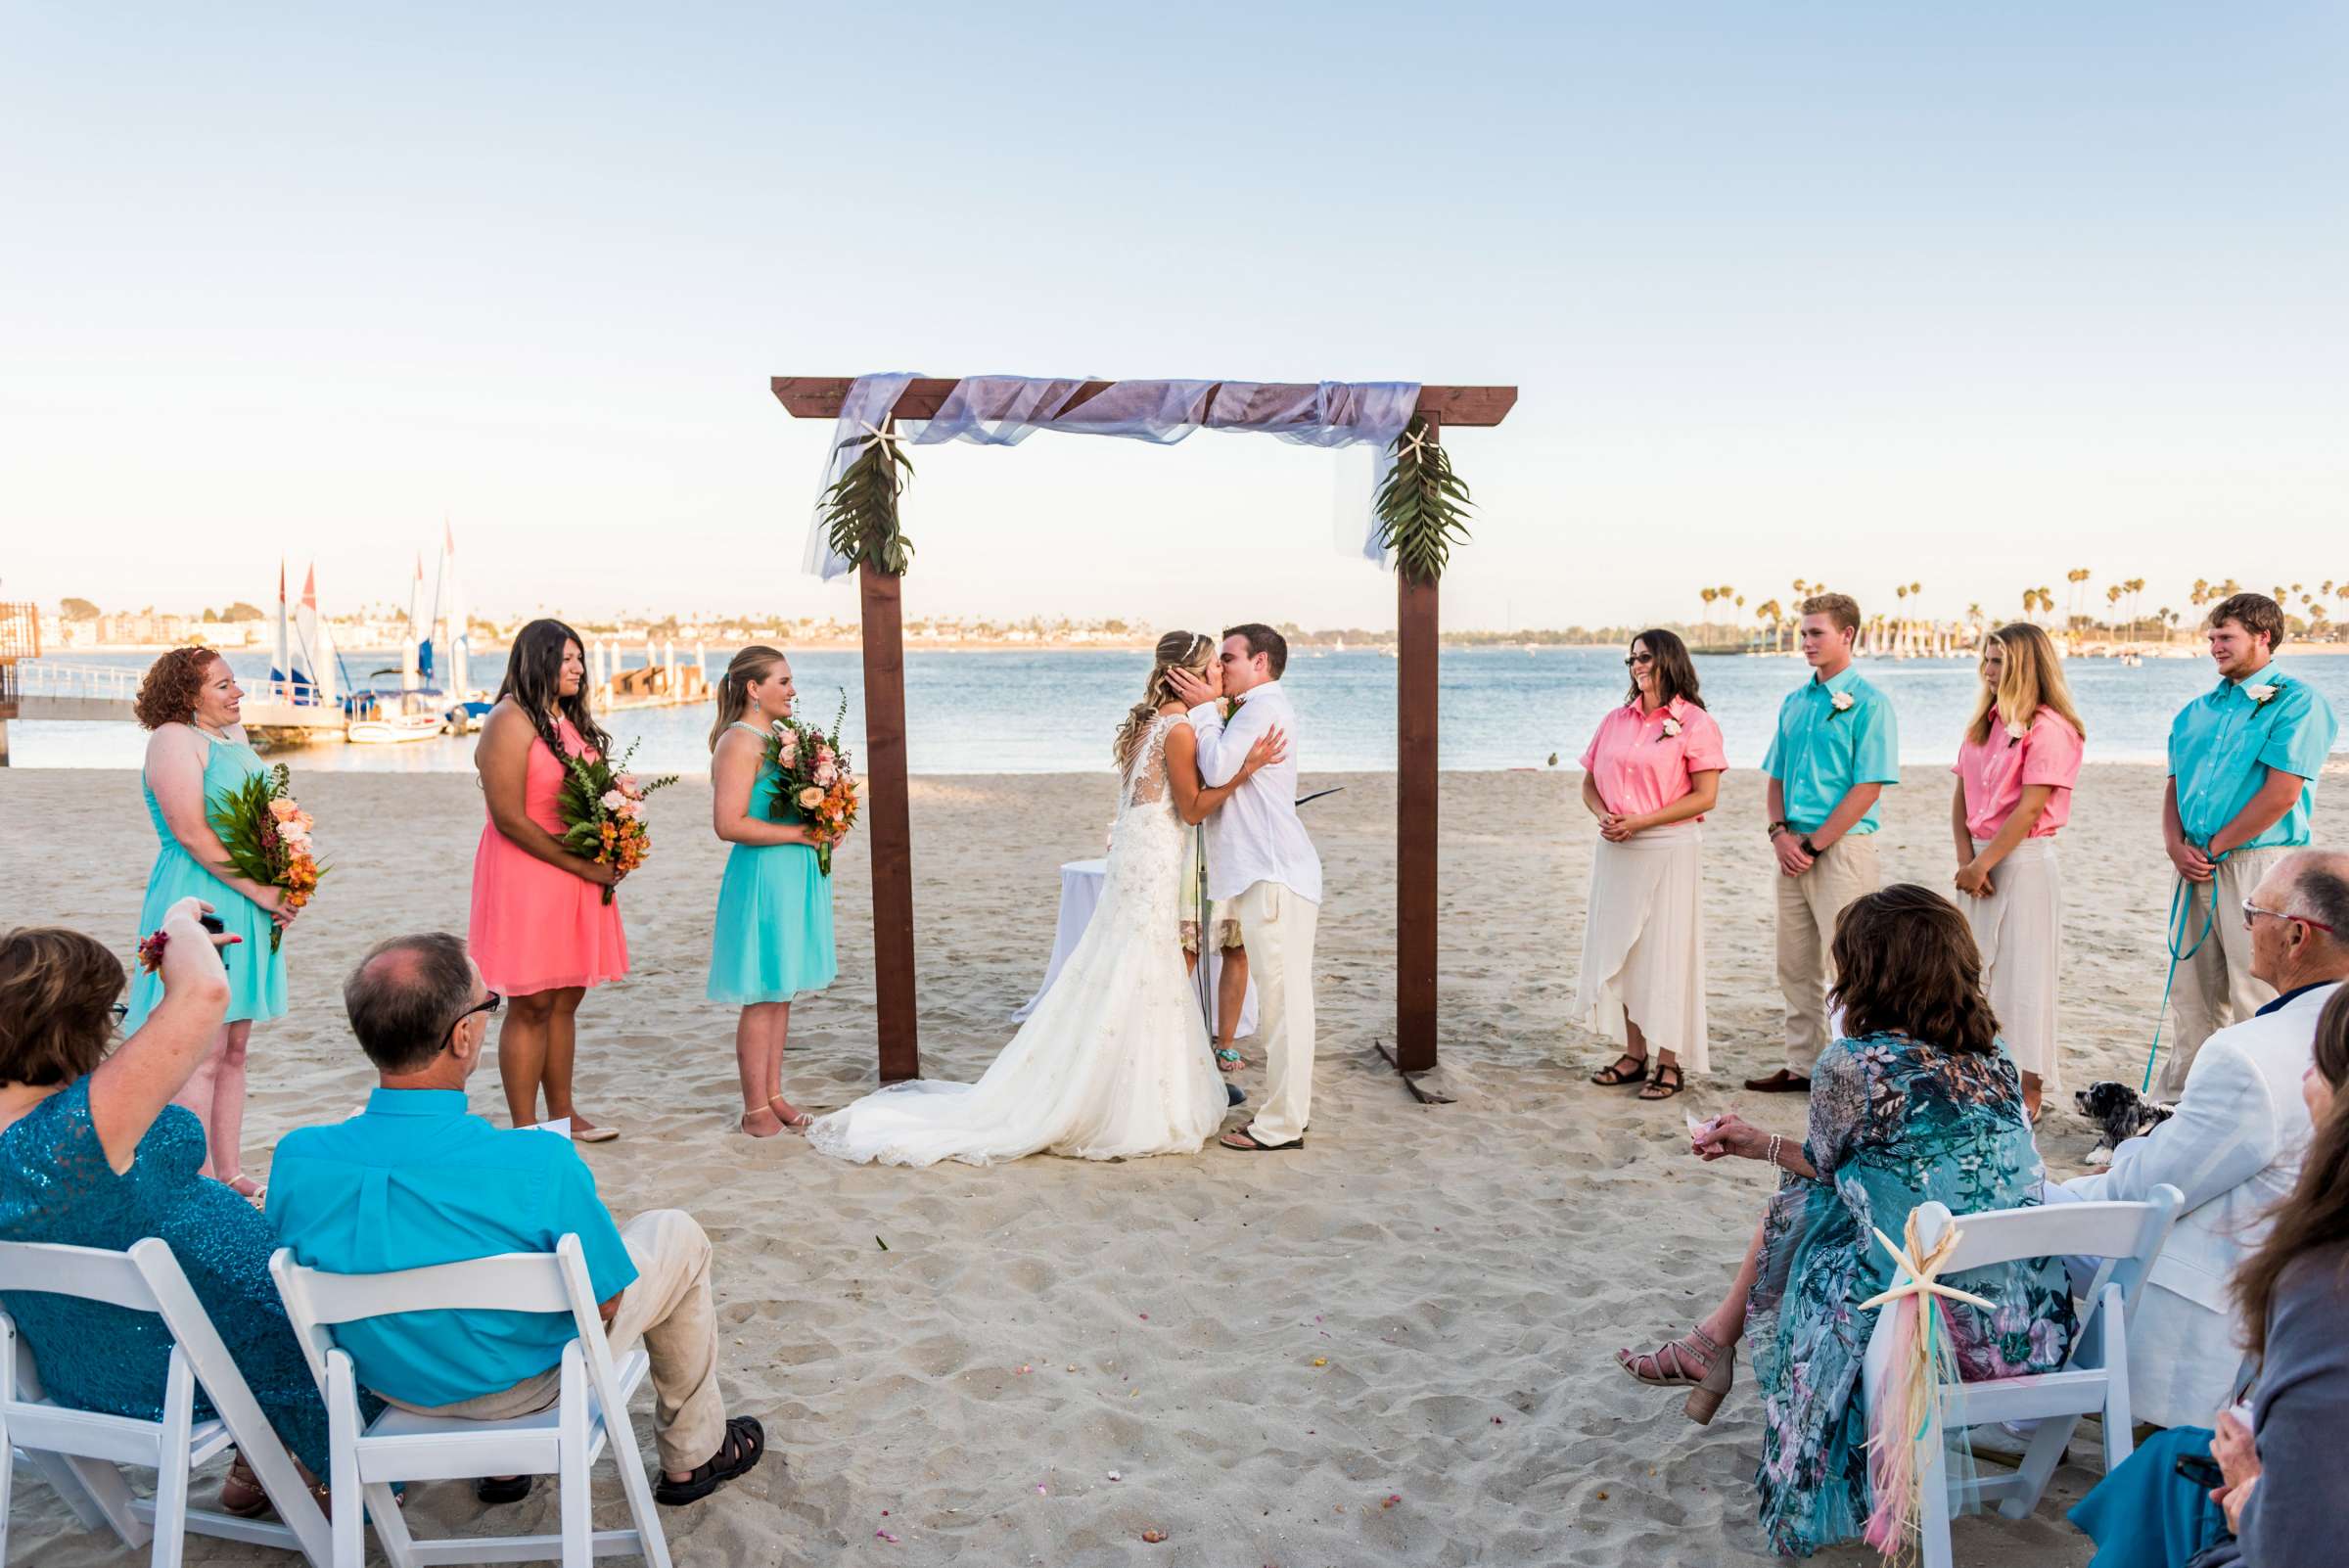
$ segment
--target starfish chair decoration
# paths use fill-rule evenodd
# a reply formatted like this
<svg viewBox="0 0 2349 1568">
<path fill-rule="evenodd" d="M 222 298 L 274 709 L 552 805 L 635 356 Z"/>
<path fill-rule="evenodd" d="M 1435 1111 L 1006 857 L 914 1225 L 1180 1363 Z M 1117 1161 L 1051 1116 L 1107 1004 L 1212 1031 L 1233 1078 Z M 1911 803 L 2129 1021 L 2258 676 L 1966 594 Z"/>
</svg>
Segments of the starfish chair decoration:
<svg viewBox="0 0 2349 1568">
<path fill-rule="evenodd" d="M 1879 1228 L 1872 1232 L 1895 1263 L 1895 1277 L 1891 1287 L 1862 1303 L 1859 1310 L 1908 1311 L 1908 1321 L 1899 1323 L 1891 1374 L 1869 1408 L 1870 1470 L 1875 1501 L 1864 1538 L 1888 1558 L 1903 1552 L 1914 1539 L 1927 1468 L 1917 1456 L 1940 1440 L 1940 1384 L 1956 1380 L 1955 1347 L 1941 1330 L 1942 1301 L 1962 1302 L 1992 1314 L 1997 1306 L 1981 1297 L 1941 1282 L 1938 1277 L 1961 1236 L 1956 1224 L 1947 1227 L 1930 1251 L 1920 1248 L 1914 1210 L 1905 1225 L 1905 1249 Z M 1932 1484 L 1941 1485 L 1937 1469 Z"/>
</svg>

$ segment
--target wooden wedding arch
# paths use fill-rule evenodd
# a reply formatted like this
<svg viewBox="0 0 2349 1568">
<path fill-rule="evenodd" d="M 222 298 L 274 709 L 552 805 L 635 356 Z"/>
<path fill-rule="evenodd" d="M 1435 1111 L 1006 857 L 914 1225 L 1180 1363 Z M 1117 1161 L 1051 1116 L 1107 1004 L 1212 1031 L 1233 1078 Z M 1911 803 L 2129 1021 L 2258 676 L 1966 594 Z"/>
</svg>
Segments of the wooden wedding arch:
<svg viewBox="0 0 2349 1568">
<path fill-rule="evenodd" d="M 1439 571 L 1414 573 L 1398 562 L 1399 622 L 1396 1038 L 1377 1046 L 1421 1098 L 1448 1098 L 1426 1079 L 1437 1067 L 1438 866 Z M 864 819 L 871 854 L 879 1077 L 884 1084 L 920 1077 L 907 766 L 900 575 L 866 559 L 858 561 L 866 724 Z M 1490 427 L 1500 424 L 1517 400 L 1511 386 L 1421 386 L 1411 431 L 1433 443 L 1446 426 Z M 855 378 L 774 376 L 771 392 L 792 417 L 838 420 Z M 890 422 L 935 418 L 960 383 L 955 378 L 910 380 L 890 409 Z M 1074 392 L 1066 407 L 1078 406 L 1118 383 L 1088 380 Z M 1269 387 L 1268 392 L 1306 392 L 1312 389 Z"/>
</svg>

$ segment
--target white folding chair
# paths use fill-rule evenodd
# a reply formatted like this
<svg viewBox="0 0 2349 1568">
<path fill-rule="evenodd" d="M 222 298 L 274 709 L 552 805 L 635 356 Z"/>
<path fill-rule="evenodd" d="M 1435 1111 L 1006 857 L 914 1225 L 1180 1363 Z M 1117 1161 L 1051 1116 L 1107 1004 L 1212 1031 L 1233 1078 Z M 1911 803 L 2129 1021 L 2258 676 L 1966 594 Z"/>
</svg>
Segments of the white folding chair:
<svg viewBox="0 0 2349 1568">
<path fill-rule="evenodd" d="M 2068 1203 L 1958 1217 L 1938 1202 L 1921 1205 L 1915 1215 L 1918 1244 L 1929 1251 L 1953 1222 L 1962 1234 L 1940 1273 L 1944 1280 L 1985 1266 L 2050 1256 L 2098 1260 L 2096 1270 L 2082 1298 L 2086 1305 L 2063 1367 L 2044 1374 L 1939 1385 L 1944 1427 L 1971 1427 L 1996 1422 L 2037 1422 L 2017 1470 L 1953 1481 L 1940 1444 L 1919 1454 L 1921 1553 L 1923 1568 L 1951 1568 L 1951 1512 L 1973 1501 L 1996 1502 L 2006 1519 L 2024 1519 L 2035 1509 L 2082 1414 L 2100 1412 L 2107 1473 L 2133 1452 L 2126 1323 L 2183 1204 L 2180 1190 L 2160 1184 L 2148 1201 Z M 1878 1310 L 1864 1362 L 1864 1396 L 1871 1409 L 1891 1372 L 1894 1315 Z"/>
<path fill-rule="evenodd" d="M 187 1531 L 299 1552 L 323 1568 L 331 1550 L 327 1523 L 165 1242 L 150 1236 L 124 1252 L 49 1244 L 0 1242 L 0 1291 L 54 1294 L 160 1315 L 173 1339 L 160 1421 L 74 1409 L 44 1397 L 31 1353 L 9 1314 L 0 1311 L 0 1458 L 22 1448 L 88 1529 L 106 1523 L 133 1549 L 152 1541 L 156 1568 L 177 1568 Z M 278 1521 L 249 1520 L 188 1505 L 191 1472 L 234 1444 L 278 1510 Z M 133 1498 L 118 1465 L 153 1467 L 158 1477 L 153 1499 Z M 5 1561 L 12 1468 L 0 1471 L 0 1561 Z M 200 1388 L 218 1413 L 214 1419 L 195 1420 L 195 1396 Z"/>
<path fill-rule="evenodd" d="M 361 1497 L 392 1568 L 549 1560 L 579 1568 L 604 1555 L 640 1555 L 654 1568 L 669 1568 L 670 1558 L 627 1412 L 627 1401 L 649 1374 L 649 1359 L 640 1347 L 615 1366 L 578 1238 L 566 1233 L 552 1254 L 513 1254 L 374 1275 L 339 1275 L 301 1267 L 281 1247 L 270 1268 L 324 1397 L 330 1420 L 331 1489 L 339 1499 Z M 510 1420 L 484 1421 L 421 1415 L 392 1408 L 362 1429 L 354 1363 L 332 1335 L 336 1325 L 384 1315 L 445 1309 L 568 1313 L 577 1333 L 562 1352 L 557 1402 L 545 1411 Z M 510 1475 L 556 1475 L 561 1534 L 417 1540 L 409 1534 L 391 1491 L 392 1482 Z M 609 1441 L 635 1529 L 592 1531 L 590 1469 Z M 362 1568 L 365 1547 L 358 1507 L 337 1507 L 332 1524 L 333 1568 Z"/>
</svg>

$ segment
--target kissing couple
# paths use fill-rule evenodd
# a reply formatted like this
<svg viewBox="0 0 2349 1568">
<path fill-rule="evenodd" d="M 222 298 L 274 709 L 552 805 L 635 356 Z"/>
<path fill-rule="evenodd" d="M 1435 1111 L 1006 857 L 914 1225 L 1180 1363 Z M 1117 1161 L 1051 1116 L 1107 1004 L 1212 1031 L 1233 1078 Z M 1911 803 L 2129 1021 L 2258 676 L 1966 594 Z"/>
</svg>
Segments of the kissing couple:
<svg viewBox="0 0 2349 1568">
<path fill-rule="evenodd" d="M 1301 1148 L 1310 1113 L 1314 1040 L 1313 955 L 1322 883 L 1318 856 L 1298 816 L 1295 713 L 1279 682 L 1287 661 L 1286 639 L 1267 624 L 1244 623 L 1216 638 L 1184 631 L 1161 637 L 1141 699 L 1122 717 L 1110 746 L 1122 784 L 1101 900 L 1076 948 L 1019 1032 L 975 1084 L 917 1080 L 887 1086 L 814 1122 L 807 1138 L 820 1153 L 852 1161 L 926 1166 L 946 1158 L 983 1165 L 1040 1152 L 1100 1161 L 1197 1151 L 1214 1135 L 1230 1104 L 1185 967 L 1179 936 L 1186 824 L 1206 823 L 1210 899 L 1237 917 L 1259 993 L 1259 1037 L 1267 1061 L 1266 1100 L 1251 1124 L 1221 1136 L 1222 1146 L 1247 1152 Z"/>
</svg>

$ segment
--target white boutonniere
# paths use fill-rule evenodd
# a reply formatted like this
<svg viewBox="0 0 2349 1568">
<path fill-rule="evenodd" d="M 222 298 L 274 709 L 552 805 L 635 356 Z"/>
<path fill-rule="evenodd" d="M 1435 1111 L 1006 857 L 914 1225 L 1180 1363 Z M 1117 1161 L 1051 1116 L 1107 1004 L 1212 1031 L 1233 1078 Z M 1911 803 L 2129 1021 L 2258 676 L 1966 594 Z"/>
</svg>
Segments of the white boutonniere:
<svg viewBox="0 0 2349 1568">
<path fill-rule="evenodd" d="M 2009 750 L 2028 736 L 2028 726 L 2018 721 L 2009 721 L 2004 726 L 2004 730 L 2009 739 Z"/>
<path fill-rule="evenodd" d="M 1664 719 L 1661 726 L 1663 736 L 1667 738 L 1679 736 L 1681 732 L 1681 727 L 1677 718 L 1667 715 Z"/>
<path fill-rule="evenodd" d="M 1832 695 L 1831 706 L 1835 713 L 1846 713 L 1855 707 L 1855 700 L 1849 692 L 1837 692 Z"/>
<path fill-rule="evenodd" d="M 2272 700 L 2280 688 L 2275 682 L 2244 686 L 2243 691 L 2256 705 L 2263 705 Z"/>
</svg>

